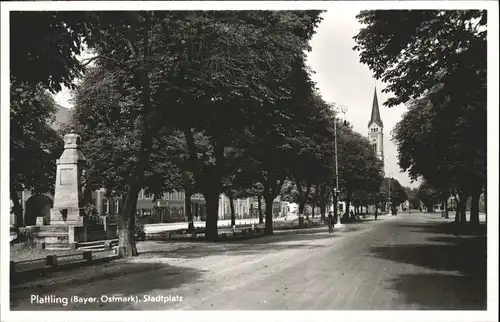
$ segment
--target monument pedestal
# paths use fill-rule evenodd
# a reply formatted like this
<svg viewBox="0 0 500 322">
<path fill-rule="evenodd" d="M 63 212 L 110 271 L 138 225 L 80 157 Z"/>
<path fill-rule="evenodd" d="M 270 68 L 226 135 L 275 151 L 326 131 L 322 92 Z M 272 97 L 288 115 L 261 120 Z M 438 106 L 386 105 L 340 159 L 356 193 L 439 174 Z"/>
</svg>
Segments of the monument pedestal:
<svg viewBox="0 0 500 322">
<path fill-rule="evenodd" d="M 87 237 L 86 231 L 83 220 L 82 206 L 87 200 L 88 190 L 86 186 L 86 173 L 87 161 L 79 149 L 79 145 L 81 140 L 80 136 L 74 133 L 65 134 L 64 141 L 64 150 L 61 156 L 57 161 L 56 177 L 53 210 L 51 208 L 49 225 L 41 226 L 38 235 L 38 239 L 44 243 L 46 249 L 66 249 L 74 247 L 75 242 L 84 241 Z"/>
<path fill-rule="evenodd" d="M 59 209 L 52 208 L 50 211 L 50 225 L 64 225 L 69 226 L 67 225 L 78 226 L 83 226 L 83 216 L 80 215 L 80 209 L 69 208 Z M 65 216 L 65 212 L 67 215 Z"/>
<path fill-rule="evenodd" d="M 75 247 L 76 243 L 98 240 L 102 240 L 116 235 L 116 225 L 107 222 L 103 225 L 99 225 L 95 223 L 88 223 L 83 219 L 85 218 L 84 207 L 91 201 L 90 190 L 87 185 L 87 178 L 86 174 L 87 162 L 81 151 L 79 150 L 80 136 L 74 133 L 70 133 L 64 136 L 65 147 L 61 156 L 57 161 L 56 177 L 54 199 L 54 203 L 53 207 L 50 211 L 50 220 L 46 226 L 40 221 L 38 226 L 37 239 L 40 244 L 45 246 L 46 249 L 71 249 Z"/>
</svg>

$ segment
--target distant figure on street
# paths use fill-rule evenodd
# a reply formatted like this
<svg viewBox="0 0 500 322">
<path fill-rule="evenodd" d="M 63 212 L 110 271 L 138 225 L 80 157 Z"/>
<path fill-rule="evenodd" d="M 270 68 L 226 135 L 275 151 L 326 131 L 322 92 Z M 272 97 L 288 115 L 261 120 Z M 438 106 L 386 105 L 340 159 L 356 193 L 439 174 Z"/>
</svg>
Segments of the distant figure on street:
<svg viewBox="0 0 500 322">
<path fill-rule="evenodd" d="M 378 214 L 378 208 L 376 208 L 375 211 L 374 216 L 375 220 L 377 220 Z"/>
<path fill-rule="evenodd" d="M 327 221 L 329 233 L 332 233 L 333 231 L 333 217 L 331 212 L 330 211 L 328 217 Z"/>
</svg>

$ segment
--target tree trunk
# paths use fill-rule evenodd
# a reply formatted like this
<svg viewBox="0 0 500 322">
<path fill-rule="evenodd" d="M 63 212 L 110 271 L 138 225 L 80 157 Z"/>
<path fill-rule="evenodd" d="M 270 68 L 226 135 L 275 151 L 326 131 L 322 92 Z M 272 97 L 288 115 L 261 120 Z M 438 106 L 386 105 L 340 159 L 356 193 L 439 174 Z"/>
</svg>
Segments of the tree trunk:
<svg viewBox="0 0 500 322">
<path fill-rule="evenodd" d="M 485 225 L 487 222 L 487 187 L 485 187 L 484 190 L 484 204 L 485 220 Z"/>
<path fill-rule="evenodd" d="M 455 217 L 454 221 L 455 223 L 459 223 L 459 209 L 458 204 L 459 206 L 459 201 L 457 196 L 458 195 L 454 194 L 455 204 Z"/>
<path fill-rule="evenodd" d="M 349 210 L 350 211 L 351 196 L 349 193 L 347 196 L 346 203 L 346 207 L 344 215 L 345 218 L 349 218 L 350 216 Z"/>
<path fill-rule="evenodd" d="M 259 224 L 262 224 L 263 222 L 262 204 L 262 195 L 259 194 L 257 197 L 258 201 L 258 205 L 259 219 Z"/>
<path fill-rule="evenodd" d="M 161 114 L 156 117 L 153 122 L 149 122 L 146 116 L 151 112 L 150 81 L 147 67 L 145 64 L 136 69 L 136 77 L 140 80 L 136 86 L 137 90 L 141 93 L 141 100 L 143 105 L 144 117 L 141 124 L 143 133 L 141 138 L 137 164 L 133 170 L 125 196 L 126 198 L 123 209 L 118 217 L 119 257 L 129 257 L 138 255 L 135 241 L 136 213 L 138 195 L 142 185 L 146 164 L 151 154 L 153 143 L 153 138 L 163 124 L 161 121 Z M 149 28 L 143 28 L 143 61 L 146 62 L 150 51 L 149 47 L 150 25 L 148 22 L 144 24 Z M 146 14 L 145 19 L 148 21 L 150 17 Z M 132 55 L 135 56 L 135 54 L 132 49 Z"/>
<path fill-rule="evenodd" d="M 272 214 L 274 197 L 271 195 L 266 194 L 265 199 L 265 213 L 266 217 L 265 224 L 265 234 L 268 235 L 272 235 L 273 233 L 273 212 Z"/>
<path fill-rule="evenodd" d="M 15 228 L 19 228 L 24 226 L 23 219 L 23 209 L 20 202 L 19 197 L 15 188 L 11 184 L 10 191 L 10 197 L 12 201 L 13 205 L 13 206 L 12 210 L 15 217 Z"/>
<path fill-rule="evenodd" d="M 216 138 L 212 138 L 213 154 L 215 158 L 215 165 L 204 169 L 204 174 L 199 171 L 195 172 L 195 177 L 198 173 L 197 182 L 203 182 L 203 193 L 205 198 L 207 214 L 206 215 L 205 236 L 208 241 L 214 241 L 218 240 L 218 221 L 219 201 L 222 185 L 222 178 L 224 174 L 225 163 L 224 154 L 224 144 Z M 189 154 L 196 154 L 196 146 L 190 149 L 194 152 Z M 195 155 L 190 158 L 196 161 L 196 157 Z"/>
<path fill-rule="evenodd" d="M 207 240 L 212 241 L 216 241 L 218 238 L 218 216 L 219 196 L 219 192 L 212 190 L 210 190 L 203 193 L 206 204 L 206 217 L 205 236 Z"/>
<path fill-rule="evenodd" d="M 481 188 L 477 188 L 472 192 L 471 199 L 470 221 L 471 224 L 475 224 L 475 225 L 479 224 L 479 204 L 481 192 Z"/>
<path fill-rule="evenodd" d="M 153 144 L 153 134 L 157 132 L 159 124 L 156 124 L 154 129 L 150 127 L 143 135 L 141 139 L 141 144 L 138 156 L 138 160 L 136 165 L 130 178 L 129 185 L 125 194 L 126 198 L 125 199 L 124 206 L 118 217 L 118 237 L 119 241 L 118 250 L 118 255 L 122 258 L 136 256 L 138 255 L 135 240 L 136 224 L 137 201 L 143 180 L 145 166 L 150 156 Z M 146 124 L 142 126 L 146 129 Z"/>
<path fill-rule="evenodd" d="M 321 219 L 323 222 L 326 218 L 326 214 L 327 208 L 329 202 L 330 196 L 329 188 L 327 186 L 323 186 L 322 188 L 322 192 L 320 196 L 320 203 L 319 205 L 320 209 Z"/>
<path fill-rule="evenodd" d="M 320 204 L 320 208 L 321 220 L 324 221 L 326 217 L 326 204 L 325 202 L 321 202 Z"/>
<path fill-rule="evenodd" d="M 230 202 L 231 220 L 231 227 L 235 226 L 235 215 L 234 200 L 233 195 L 232 193 L 228 193 L 229 202 Z"/>
<path fill-rule="evenodd" d="M 193 231 L 194 229 L 193 215 L 191 209 L 191 199 L 192 193 L 191 189 L 187 188 L 185 188 L 185 206 L 188 223 L 188 231 Z"/>
<path fill-rule="evenodd" d="M 304 215 L 304 211 L 306 203 L 304 198 L 300 198 L 299 203 L 299 215 Z"/>
<path fill-rule="evenodd" d="M 448 219 L 449 217 L 448 203 L 448 199 L 446 198 L 443 203 L 444 204 L 445 218 Z"/>
<path fill-rule="evenodd" d="M 486 215 L 487 213 L 487 191 L 485 187 L 484 192 L 484 209 Z"/>
<path fill-rule="evenodd" d="M 130 257 L 138 255 L 135 240 L 137 201 L 140 188 L 136 179 L 130 185 L 127 192 L 123 210 L 118 217 L 118 238 L 119 242 L 118 251 L 118 257 L 123 258 Z"/>
<path fill-rule="evenodd" d="M 464 194 L 463 192 L 459 194 L 459 200 L 457 208 L 459 218 L 459 222 L 462 223 L 466 223 L 466 208 L 468 197 L 465 193 Z"/>
</svg>

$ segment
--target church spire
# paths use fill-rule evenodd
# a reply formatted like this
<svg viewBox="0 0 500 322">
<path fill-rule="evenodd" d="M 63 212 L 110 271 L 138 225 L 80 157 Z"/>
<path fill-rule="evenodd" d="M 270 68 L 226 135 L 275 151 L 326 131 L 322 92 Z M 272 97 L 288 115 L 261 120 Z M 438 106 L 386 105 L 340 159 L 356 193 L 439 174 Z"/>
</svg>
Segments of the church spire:
<svg viewBox="0 0 500 322">
<path fill-rule="evenodd" d="M 377 96 L 376 87 L 375 88 L 373 102 L 372 107 L 371 118 L 369 123 L 368 126 L 369 127 L 374 123 L 378 124 L 379 126 L 383 127 L 383 123 L 380 116 L 380 112 L 379 109 Z"/>
</svg>

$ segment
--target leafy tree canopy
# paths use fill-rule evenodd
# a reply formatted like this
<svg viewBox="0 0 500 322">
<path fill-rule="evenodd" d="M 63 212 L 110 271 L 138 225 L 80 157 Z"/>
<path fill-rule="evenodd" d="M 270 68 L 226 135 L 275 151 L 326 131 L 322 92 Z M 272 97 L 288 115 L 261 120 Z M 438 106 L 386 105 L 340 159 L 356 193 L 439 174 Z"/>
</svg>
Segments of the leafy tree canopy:
<svg viewBox="0 0 500 322">
<path fill-rule="evenodd" d="M 34 87 L 26 84 L 11 87 L 10 126 L 10 176 L 11 190 L 18 191 L 26 189 L 39 193 L 53 192 L 55 179 L 55 162 L 62 152 L 63 142 L 57 133 L 51 126 L 55 117 L 56 104 L 50 94 L 41 86 Z"/>
<path fill-rule="evenodd" d="M 439 106 L 447 99 L 451 98 L 450 105 L 486 104 L 486 36 L 487 12 L 482 10 L 371 10 L 362 12 L 356 17 L 365 26 L 354 38 L 356 42 L 355 50 L 360 52 L 360 60 L 372 70 L 377 78 L 388 84 L 384 92 L 391 92 L 395 95 L 384 104 L 391 106 L 406 103 L 412 99 L 416 99 L 429 92 L 433 91 L 432 102 Z M 439 85 L 439 91 L 434 89 Z"/>
<path fill-rule="evenodd" d="M 380 188 L 380 195 L 379 200 L 384 203 L 390 201 L 392 205 L 398 206 L 405 201 L 409 199 L 404 188 L 399 182 L 399 181 L 393 178 L 389 178 L 385 177 Z"/>
<path fill-rule="evenodd" d="M 40 85 L 54 93 L 61 90 L 61 84 L 74 89 L 73 80 L 80 75 L 84 67 L 77 57 L 82 51 L 82 39 L 85 35 L 86 25 L 92 21 L 90 13 L 82 12 L 50 11 L 11 11 L 10 16 L 10 60 L 11 82 L 35 86 Z"/>
<path fill-rule="evenodd" d="M 432 211 L 434 204 L 438 203 L 442 201 L 443 197 L 447 196 L 447 192 L 442 189 L 438 187 L 434 186 L 428 182 L 424 181 L 420 185 L 417 192 L 417 196 L 422 202 L 426 207 L 428 209 Z"/>
<path fill-rule="evenodd" d="M 382 163 L 376 156 L 368 140 L 360 134 L 352 130 L 351 126 L 339 126 L 338 147 L 339 177 L 341 189 L 348 195 L 363 195 L 364 193 L 377 192 L 383 179 L 382 172 Z"/>
<path fill-rule="evenodd" d="M 396 143 L 398 150 L 399 165 L 403 170 L 407 170 L 410 176 L 415 179 L 422 176 L 427 180 L 437 186 L 449 189 L 462 189 L 485 185 L 486 175 L 486 127 L 477 127 L 473 124 L 486 124 L 486 113 L 477 112 L 473 109 L 466 110 L 455 120 L 447 118 L 427 99 L 421 99 L 413 102 L 409 107 L 409 111 L 404 114 L 402 120 L 395 126 L 393 139 Z"/>
</svg>

